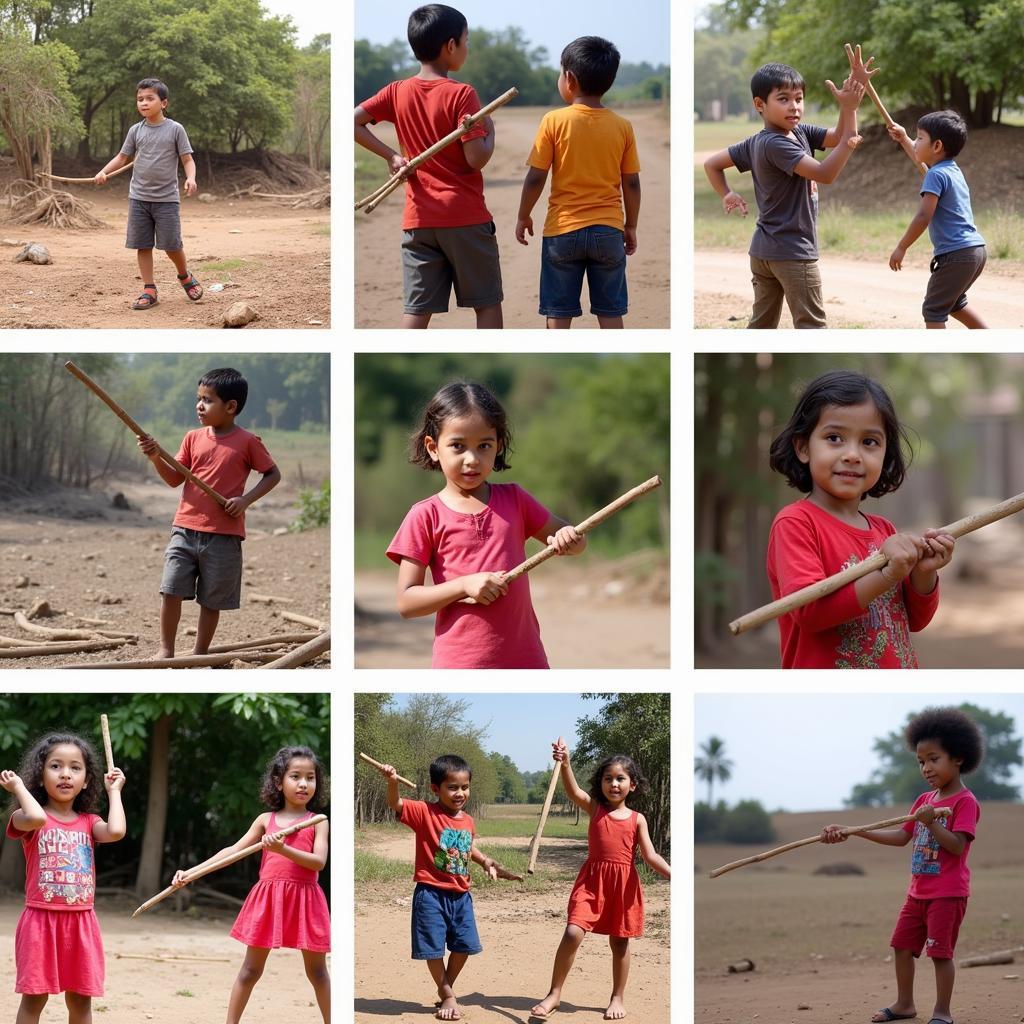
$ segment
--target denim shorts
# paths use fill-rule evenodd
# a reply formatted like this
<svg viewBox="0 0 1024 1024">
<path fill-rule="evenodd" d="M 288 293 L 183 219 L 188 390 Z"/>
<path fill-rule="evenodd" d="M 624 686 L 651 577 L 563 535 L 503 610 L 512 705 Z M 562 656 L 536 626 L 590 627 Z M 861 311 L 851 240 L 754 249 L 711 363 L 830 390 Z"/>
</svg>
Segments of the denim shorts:
<svg viewBox="0 0 1024 1024">
<path fill-rule="evenodd" d="M 540 286 L 540 315 L 552 318 L 571 318 L 583 315 L 580 301 L 584 274 L 588 281 L 591 315 L 611 317 L 626 315 L 628 309 L 624 232 L 606 225 L 594 225 L 560 235 L 543 238 Z"/>
<path fill-rule="evenodd" d="M 201 606 L 213 610 L 231 610 L 240 608 L 242 565 L 242 537 L 201 531 L 174 526 L 172 530 L 171 539 L 165 552 L 165 565 L 160 587 L 161 594 L 197 601 Z"/>
<path fill-rule="evenodd" d="M 183 247 L 180 224 L 180 202 L 149 202 L 130 198 L 125 248 L 142 249 L 158 248 L 164 251 L 180 251 Z"/>
<path fill-rule="evenodd" d="M 446 946 L 451 953 L 476 954 L 482 951 L 474 916 L 472 898 L 469 892 L 457 892 L 418 882 L 414 890 L 411 921 L 413 959 L 432 960 L 443 958 Z"/>
</svg>

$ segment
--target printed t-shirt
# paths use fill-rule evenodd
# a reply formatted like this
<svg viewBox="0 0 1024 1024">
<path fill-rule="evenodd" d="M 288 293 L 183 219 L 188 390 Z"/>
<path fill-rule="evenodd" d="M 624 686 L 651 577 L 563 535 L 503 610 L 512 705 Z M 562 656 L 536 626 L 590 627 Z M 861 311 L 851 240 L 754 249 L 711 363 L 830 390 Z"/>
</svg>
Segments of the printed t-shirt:
<svg viewBox="0 0 1024 1024">
<path fill-rule="evenodd" d="M 218 437 L 210 427 L 202 427 L 188 432 L 184 437 L 176 457 L 178 461 L 225 498 L 238 497 L 244 493 L 246 481 L 251 471 L 263 474 L 274 468 L 273 459 L 258 436 L 236 426 L 230 433 Z M 244 514 L 236 518 L 229 516 L 216 501 L 190 480 L 186 479 L 173 525 L 199 531 L 245 537 Z"/>
<path fill-rule="evenodd" d="M 398 565 L 406 557 L 429 567 L 434 584 L 480 572 L 505 572 L 525 560 L 525 540 L 540 531 L 550 519 L 550 512 L 517 484 L 491 484 L 487 507 L 476 515 L 452 511 L 437 495 L 413 505 L 387 550 L 387 556 Z M 509 584 L 508 592 L 490 605 L 452 603 L 436 612 L 432 668 L 548 668 L 548 664 L 541 640 L 539 624 L 531 604 L 528 574 L 524 574 Z"/>
<path fill-rule="evenodd" d="M 14 827 L 12 819 L 8 820 L 6 834 L 8 838 L 21 840 L 26 863 L 25 876 L 26 906 L 39 909 L 66 911 L 90 910 L 94 906 L 95 875 L 93 827 L 101 818 L 94 814 L 81 814 L 72 822 L 63 822 L 47 812 L 45 824 L 38 830 L 23 832 Z"/>
<path fill-rule="evenodd" d="M 129 198 L 149 202 L 180 202 L 178 182 L 179 157 L 193 152 L 184 126 L 166 117 L 160 124 L 151 125 L 145 119 L 131 126 L 120 151 L 123 155 L 135 157 L 129 191 Z"/>
<path fill-rule="evenodd" d="M 623 230 L 624 222 L 621 175 L 639 173 L 640 166 L 634 133 L 630 122 L 607 108 L 591 108 L 578 103 L 544 114 L 527 162 L 529 166 L 546 171 L 552 167 L 551 188 L 543 235 L 548 238 L 595 225 L 603 225 Z"/>
<path fill-rule="evenodd" d="M 954 812 L 944 825 L 950 832 L 960 832 L 969 835 L 970 839 L 959 857 L 945 850 L 924 824 L 912 821 L 903 823 L 902 830 L 913 834 L 912 860 L 911 865 L 912 877 L 907 896 L 919 899 L 932 899 L 948 897 L 968 897 L 970 893 L 970 873 L 967 862 L 980 814 L 979 802 L 967 788 L 949 797 L 939 799 L 934 791 L 925 792 L 914 802 L 910 813 L 914 813 L 925 804 L 930 804 L 936 808 L 949 807 Z"/>
<path fill-rule="evenodd" d="M 403 798 L 399 820 L 415 832 L 415 858 L 414 881 L 459 892 L 468 892 L 471 884 L 469 871 L 471 849 L 475 831 L 474 819 L 464 811 L 453 817 L 440 802 L 428 802 Z"/>
<path fill-rule="evenodd" d="M 918 668 L 918 664 L 909 634 L 923 629 L 932 619 L 939 601 L 938 584 L 929 595 L 918 594 L 908 578 L 875 598 L 866 609 L 860 609 L 853 581 L 832 594 L 779 617 L 782 668 Z M 859 563 L 877 551 L 896 528 L 886 519 L 864 513 L 865 529 L 846 524 L 806 498 L 784 507 L 774 519 L 769 536 L 767 567 L 773 598 L 777 599 Z"/>
<path fill-rule="evenodd" d="M 968 187 L 960 167 L 952 160 L 943 160 L 929 168 L 922 181 L 920 193 L 939 196 L 934 214 L 929 224 L 929 235 L 936 256 L 961 249 L 982 245 L 986 243 L 975 226 Z"/>
<path fill-rule="evenodd" d="M 788 133 L 766 128 L 756 135 L 727 148 L 737 170 L 751 172 L 758 217 L 748 255 L 765 260 L 814 260 L 818 258 L 816 223 L 818 200 L 817 183 L 794 172 L 801 159 L 825 148 L 826 128 L 801 124 Z"/>
<path fill-rule="evenodd" d="M 484 202 L 482 173 L 469 165 L 463 150 L 464 142 L 487 136 L 486 126 L 479 122 L 457 142 L 446 147 L 417 169 L 405 182 L 406 201 L 402 229 L 457 227 L 487 223 L 493 220 Z M 391 83 L 360 105 L 375 122 L 384 121 L 394 123 L 401 151 L 407 159 L 413 158 L 459 127 L 464 117 L 482 109 L 479 98 L 471 86 L 445 78 L 430 80 L 413 77 Z"/>
</svg>

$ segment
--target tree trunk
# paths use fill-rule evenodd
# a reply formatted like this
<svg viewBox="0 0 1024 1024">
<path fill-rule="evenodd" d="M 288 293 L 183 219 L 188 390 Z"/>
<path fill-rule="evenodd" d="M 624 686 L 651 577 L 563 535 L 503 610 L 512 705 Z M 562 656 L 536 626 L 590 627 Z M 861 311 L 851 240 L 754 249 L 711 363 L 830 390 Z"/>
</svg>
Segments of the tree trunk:
<svg viewBox="0 0 1024 1024">
<path fill-rule="evenodd" d="M 163 868 L 164 840 L 168 807 L 170 744 L 170 732 L 173 716 L 165 714 L 155 721 L 152 729 L 149 784 L 146 813 L 139 868 L 135 887 L 137 896 L 142 900 L 165 887 L 162 880 Z"/>
<path fill-rule="evenodd" d="M 23 887 L 24 881 L 24 857 L 20 849 L 20 844 L 8 839 L 0 847 L 0 887 L 18 889 Z"/>
</svg>

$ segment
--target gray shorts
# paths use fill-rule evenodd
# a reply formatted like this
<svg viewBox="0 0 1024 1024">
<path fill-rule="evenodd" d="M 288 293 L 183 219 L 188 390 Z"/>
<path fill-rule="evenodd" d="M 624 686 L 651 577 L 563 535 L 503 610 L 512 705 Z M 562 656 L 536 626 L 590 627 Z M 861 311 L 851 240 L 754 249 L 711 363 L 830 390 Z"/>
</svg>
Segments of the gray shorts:
<svg viewBox="0 0 1024 1024">
<path fill-rule="evenodd" d="M 922 308 L 924 322 L 946 322 L 950 313 L 961 311 L 968 303 L 966 292 L 983 271 L 987 257 L 985 245 L 980 245 L 957 250 L 934 257 L 931 263 L 931 274 Z"/>
<path fill-rule="evenodd" d="M 161 594 L 197 601 L 201 606 L 214 610 L 239 609 L 242 573 L 242 537 L 207 532 L 174 526 L 165 555 L 165 565 L 160 587 Z"/>
<path fill-rule="evenodd" d="M 402 249 L 404 313 L 417 315 L 447 312 L 451 289 L 453 284 L 458 307 L 481 308 L 500 303 L 503 299 L 496 229 L 492 221 L 484 224 L 449 228 L 417 228 L 403 231 Z"/>
<path fill-rule="evenodd" d="M 180 223 L 180 202 L 151 202 L 134 199 L 129 199 L 129 212 L 125 247 L 132 249 L 145 249 L 158 248 L 165 251 L 177 251 L 183 248 Z"/>
</svg>

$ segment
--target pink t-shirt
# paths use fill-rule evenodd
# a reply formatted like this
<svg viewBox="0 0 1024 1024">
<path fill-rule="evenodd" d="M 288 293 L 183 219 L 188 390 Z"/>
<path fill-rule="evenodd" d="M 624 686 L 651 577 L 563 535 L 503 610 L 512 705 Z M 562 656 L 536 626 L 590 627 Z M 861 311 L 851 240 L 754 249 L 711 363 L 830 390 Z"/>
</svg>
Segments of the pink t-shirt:
<svg viewBox="0 0 1024 1024">
<path fill-rule="evenodd" d="M 102 818 L 92 813 L 81 814 L 72 822 L 60 821 L 48 812 L 46 823 L 38 830 L 23 832 L 15 828 L 10 818 L 5 832 L 8 838 L 21 840 L 26 863 L 25 880 L 26 906 L 40 909 L 70 911 L 91 910 L 94 904 L 95 874 L 93 827 Z"/>
<path fill-rule="evenodd" d="M 525 540 L 540 531 L 551 518 L 549 511 L 517 484 L 491 484 L 487 508 L 472 515 L 452 510 L 435 495 L 412 506 L 386 552 L 397 565 L 406 557 L 428 567 L 434 584 L 480 572 L 510 570 L 525 560 Z M 436 612 L 432 668 L 549 668 L 537 619 L 532 607 L 528 577 L 524 574 L 510 584 L 507 593 L 489 606 L 454 602 Z"/>
<path fill-rule="evenodd" d="M 933 899 L 947 897 L 968 897 L 970 893 L 970 873 L 967 862 L 980 814 L 979 802 L 967 788 L 949 797 L 938 799 L 934 791 L 923 793 L 913 804 L 911 814 L 924 805 L 930 804 L 937 808 L 948 807 L 954 812 L 944 825 L 949 831 L 964 833 L 971 837 L 960 856 L 956 856 L 943 849 L 927 827 L 916 821 L 905 822 L 902 826 L 903 831 L 913 832 L 912 877 L 908 895 L 918 899 Z"/>
<path fill-rule="evenodd" d="M 414 882 L 422 882 L 440 888 L 463 892 L 469 891 L 471 883 L 469 870 L 475 826 L 473 818 L 463 811 L 454 817 L 440 802 L 428 802 L 403 798 L 399 820 L 415 832 L 415 859 Z"/>
</svg>

